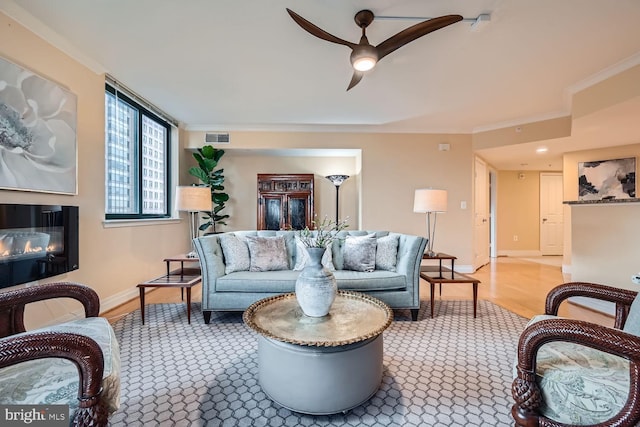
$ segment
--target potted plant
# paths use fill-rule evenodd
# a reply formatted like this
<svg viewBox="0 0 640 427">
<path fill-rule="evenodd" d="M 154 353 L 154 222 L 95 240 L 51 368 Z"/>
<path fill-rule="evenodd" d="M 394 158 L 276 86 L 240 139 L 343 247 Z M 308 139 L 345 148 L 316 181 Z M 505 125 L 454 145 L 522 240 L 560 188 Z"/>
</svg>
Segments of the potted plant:
<svg viewBox="0 0 640 427">
<path fill-rule="evenodd" d="M 209 145 L 197 149 L 193 156 L 198 163 L 198 166 L 191 167 L 188 172 L 209 187 L 211 191 L 211 198 L 214 210 L 205 212 L 202 218 L 206 221 L 200 225 L 199 230 L 203 231 L 212 226 L 212 232 L 217 234 L 217 225 L 226 225 L 225 221 L 229 215 L 219 213 L 225 208 L 225 204 L 229 199 L 229 195 L 223 191 L 225 178 L 223 174 L 224 169 L 216 169 L 220 159 L 224 155 L 225 151 L 221 149 L 217 149 Z"/>
</svg>

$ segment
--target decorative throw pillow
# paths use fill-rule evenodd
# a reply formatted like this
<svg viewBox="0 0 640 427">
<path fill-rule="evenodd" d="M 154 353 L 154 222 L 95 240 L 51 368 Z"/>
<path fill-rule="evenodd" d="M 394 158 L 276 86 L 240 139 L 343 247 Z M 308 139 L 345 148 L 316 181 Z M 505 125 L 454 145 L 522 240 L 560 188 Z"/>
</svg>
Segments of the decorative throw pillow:
<svg viewBox="0 0 640 427">
<path fill-rule="evenodd" d="M 377 270 L 396 271 L 397 257 L 399 239 L 399 235 L 388 235 L 377 239 L 377 243 L 375 259 L 375 266 Z"/>
<path fill-rule="evenodd" d="M 248 271 L 250 267 L 250 259 L 249 250 L 246 242 L 242 239 L 232 233 L 221 234 L 220 238 L 219 238 L 225 261 L 225 275 L 236 271 Z"/>
<path fill-rule="evenodd" d="M 257 272 L 262 271 L 289 270 L 285 240 L 284 236 L 268 237 L 263 237 L 247 236 L 246 239 L 250 256 L 250 266 L 249 271 Z"/>
<path fill-rule="evenodd" d="M 295 271 L 299 271 L 303 269 L 306 265 L 309 260 L 309 256 L 305 246 L 297 235 L 295 236 L 296 250 L 296 263 L 293 269 Z M 335 269 L 332 258 L 332 242 L 329 242 L 323 255 L 321 262 L 324 267 L 331 271 L 335 271 Z"/>
<path fill-rule="evenodd" d="M 344 245 L 344 269 L 365 272 L 371 272 L 375 270 L 376 252 L 376 240 L 375 233 L 364 236 L 347 236 Z"/>
</svg>

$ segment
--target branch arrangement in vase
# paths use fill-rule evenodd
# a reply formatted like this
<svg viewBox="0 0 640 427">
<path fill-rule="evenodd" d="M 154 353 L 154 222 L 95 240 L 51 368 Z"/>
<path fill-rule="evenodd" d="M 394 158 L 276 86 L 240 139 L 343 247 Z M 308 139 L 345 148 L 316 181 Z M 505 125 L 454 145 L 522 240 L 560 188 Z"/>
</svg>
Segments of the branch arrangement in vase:
<svg viewBox="0 0 640 427">
<path fill-rule="evenodd" d="M 312 221 L 313 229 L 306 227 L 300 231 L 300 240 L 305 247 L 314 248 L 312 247 L 323 248 L 328 247 L 337 237 L 337 233 L 347 228 L 348 217 L 343 220 L 335 221 L 330 220 L 326 215 L 320 223 L 315 219 Z"/>
</svg>

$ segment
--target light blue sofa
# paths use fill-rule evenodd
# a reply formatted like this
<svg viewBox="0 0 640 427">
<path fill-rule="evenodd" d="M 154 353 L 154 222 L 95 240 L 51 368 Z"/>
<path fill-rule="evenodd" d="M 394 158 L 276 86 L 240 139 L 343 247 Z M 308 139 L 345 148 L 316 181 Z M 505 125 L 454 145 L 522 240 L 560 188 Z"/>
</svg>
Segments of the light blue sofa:
<svg viewBox="0 0 640 427">
<path fill-rule="evenodd" d="M 337 270 L 333 272 L 337 281 L 338 289 L 362 292 L 381 300 L 394 309 L 410 309 L 413 321 L 417 319 L 420 304 L 419 289 L 419 270 L 427 239 L 422 237 L 385 231 L 341 231 L 332 245 L 333 263 Z M 300 272 L 292 270 L 297 258 L 295 239 L 296 231 L 233 231 L 237 237 L 252 236 L 263 237 L 284 236 L 290 269 L 277 271 L 237 271 L 225 275 L 225 259 L 219 238 L 225 233 L 203 236 L 193 240 L 199 258 L 202 271 L 202 307 L 205 323 L 209 323 L 212 311 L 243 311 L 256 301 L 268 297 L 294 291 L 296 280 Z M 343 264 L 342 249 L 346 236 L 363 236 L 374 232 L 377 238 L 392 235 L 398 235 L 398 243 L 396 271 L 378 270 L 371 272 L 361 272 L 341 269 Z"/>
</svg>

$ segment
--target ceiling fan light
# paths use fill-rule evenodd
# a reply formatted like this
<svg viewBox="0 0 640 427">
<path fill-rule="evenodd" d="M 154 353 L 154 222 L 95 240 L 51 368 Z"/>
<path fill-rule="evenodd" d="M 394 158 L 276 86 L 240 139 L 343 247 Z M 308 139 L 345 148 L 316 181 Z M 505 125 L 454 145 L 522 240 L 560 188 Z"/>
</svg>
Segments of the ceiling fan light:
<svg viewBox="0 0 640 427">
<path fill-rule="evenodd" d="M 378 55 L 374 47 L 370 46 L 361 46 L 358 48 L 353 50 L 351 56 L 351 62 L 354 69 L 358 71 L 366 71 L 370 70 L 375 67 L 378 60 Z"/>
<path fill-rule="evenodd" d="M 353 62 L 353 68 L 359 71 L 366 71 L 370 70 L 375 67 L 377 61 L 373 58 L 367 57 L 361 57 L 363 58 L 359 58 Z"/>
</svg>

